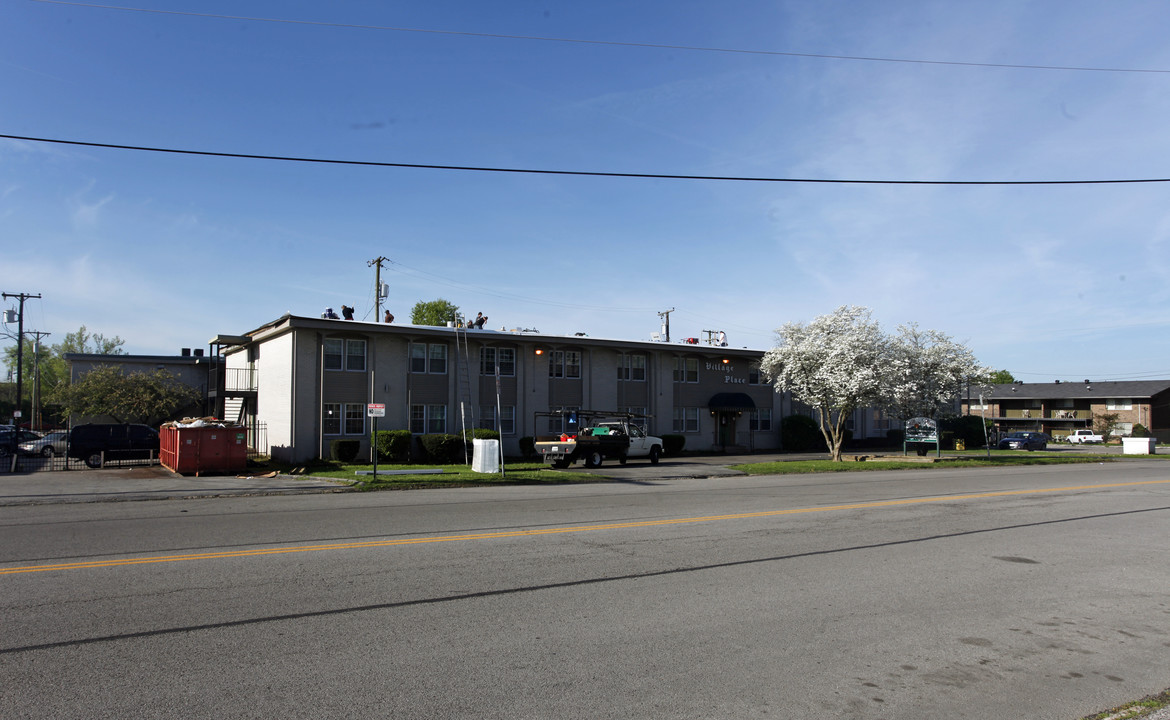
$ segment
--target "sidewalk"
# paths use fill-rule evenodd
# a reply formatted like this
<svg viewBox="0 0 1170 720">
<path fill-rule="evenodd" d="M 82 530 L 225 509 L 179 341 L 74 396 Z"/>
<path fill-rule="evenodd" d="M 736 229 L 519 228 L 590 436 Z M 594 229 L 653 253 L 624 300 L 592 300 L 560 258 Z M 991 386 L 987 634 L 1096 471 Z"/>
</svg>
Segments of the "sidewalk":
<svg viewBox="0 0 1170 720">
<path fill-rule="evenodd" d="M 179 499 L 183 498 L 336 492 L 347 491 L 348 485 L 320 478 L 299 478 L 283 475 L 270 478 L 249 476 L 217 475 L 196 477 L 179 475 L 159 465 L 95 470 L 77 470 L 0 474 L 0 506 Z"/>
</svg>

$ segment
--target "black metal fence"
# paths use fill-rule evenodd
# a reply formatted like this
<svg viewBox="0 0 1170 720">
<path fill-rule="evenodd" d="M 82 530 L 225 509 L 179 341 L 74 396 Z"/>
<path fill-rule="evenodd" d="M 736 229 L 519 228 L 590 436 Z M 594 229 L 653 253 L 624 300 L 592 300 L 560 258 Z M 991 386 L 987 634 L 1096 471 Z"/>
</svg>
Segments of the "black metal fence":
<svg viewBox="0 0 1170 720">
<path fill-rule="evenodd" d="M 63 446 L 52 448 L 42 448 L 33 453 L 27 453 L 17 449 L 15 453 L 9 447 L 0 447 L 0 474 L 79 470 L 155 465 L 159 464 L 159 451 L 146 451 L 143 457 L 108 457 L 103 454 L 84 459 L 68 457 L 68 442 Z M 247 456 L 250 461 L 268 459 L 269 451 L 266 422 L 250 422 L 245 425 L 247 436 Z"/>
</svg>

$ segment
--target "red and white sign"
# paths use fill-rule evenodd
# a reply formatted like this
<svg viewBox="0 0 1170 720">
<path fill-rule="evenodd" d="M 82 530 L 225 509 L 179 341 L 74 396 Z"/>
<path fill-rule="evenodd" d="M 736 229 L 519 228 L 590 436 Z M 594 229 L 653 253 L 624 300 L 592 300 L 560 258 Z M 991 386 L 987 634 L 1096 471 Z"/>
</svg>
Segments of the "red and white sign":
<svg viewBox="0 0 1170 720">
<path fill-rule="evenodd" d="M 386 417 L 385 405 L 384 403 L 369 403 L 367 406 L 367 417 Z"/>
</svg>

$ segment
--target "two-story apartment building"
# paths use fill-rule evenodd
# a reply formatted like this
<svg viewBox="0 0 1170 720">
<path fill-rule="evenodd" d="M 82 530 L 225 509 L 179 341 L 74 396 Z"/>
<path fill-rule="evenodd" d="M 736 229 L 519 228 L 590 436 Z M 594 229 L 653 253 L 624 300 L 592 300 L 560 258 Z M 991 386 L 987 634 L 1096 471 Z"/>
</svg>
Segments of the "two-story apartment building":
<svg viewBox="0 0 1170 720">
<path fill-rule="evenodd" d="M 265 425 L 272 457 L 291 463 L 328 455 L 331 441 L 340 437 L 360 440 L 366 453 L 371 426 L 366 407 L 372 402 L 386 406 L 378 429 L 409 429 L 415 433 L 458 433 L 465 427 L 499 428 L 505 453 L 520 454 L 519 438 L 561 431 L 556 427 L 537 427 L 536 413 L 557 410 L 624 411 L 649 415 L 647 430 L 652 434 L 684 434 L 687 449 L 777 449 L 783 398 L 761 379 L 758 367 L 764 351 L 696 344 L 630 341 L 533 333 L 374 323 L 286 315 L 242 336 L 221 336 L 211 341 L 216 354 L 226 356 L 226 383 L 216 411 L 227 419 Z"/>
<path fill-rule="evenodd" d="M 1058 441 L 1075 429 L 1092 427 L 1095 415 L 1118 414 L 1118 435 L 1129 435 L 1135 425 L 1141 424 L 1162 442 L 1170 441 L 1170 380 L 1099 382 L 1086 381 L 1080 382 L 1028 383 L 1000 384 L 982 392 L 982 401 L 977 397 L 962 400 L 963 414 L 981 415 L 993 421 L 1000 433 L 1022 430 L 1044 431 Z"/>
</svg>

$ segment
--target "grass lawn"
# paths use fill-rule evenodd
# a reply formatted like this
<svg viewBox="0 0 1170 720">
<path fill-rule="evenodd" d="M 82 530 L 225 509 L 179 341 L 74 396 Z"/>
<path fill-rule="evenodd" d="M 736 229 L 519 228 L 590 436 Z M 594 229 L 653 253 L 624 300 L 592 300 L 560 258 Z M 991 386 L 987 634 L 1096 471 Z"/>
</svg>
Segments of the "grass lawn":
<svg viewBox="0 0 1170 720">
<path fill-rule="evenodd" d="M 555 484 L 604 481 L 605 478 L 555 470 L 542 463 L 504 463 L 504 475 L 473 472 L 467 465 L 378 464 L 379 475 L 358 475 L 356 471 L 373 471 L 372 464 L 345 464 L 329 462 L 322 462 L 307 467 L 296 475 L 333 478 L 360 485 L 362 490 L 436 488 L 550 483 Z M 426 471 L 411 475 L 410 470 Z M 394 471 L 395 474 L 380 474 L 386 471 Z"/>
<path fill-rule="evenodd" d="M 989 458 L 986 450 L 948 452 L 939 459 L 932 453 L 924 458 L 916 456 L 907 456 L 906 460 L 855 461 L 848 456 L 841 463 L 828 460 L 752 463 L 729 466 L 733 469 L 749 474 L 791 474 L 833 472 L 853 472 L 897 470 L 995 467 L 1010 467 L 1030 465 L 1052 465 L 1115 462 L 1123 462 L 1129 459 L 1158 459 L 1170 457 L 1165 455 L 1126 456 L 1111 454 L 1052 454 L 1041 451 L 1033 452 L 992 450 Z M 886 457 L 899 455 L 897 453 L 888 453 Z"/>
</svg>

